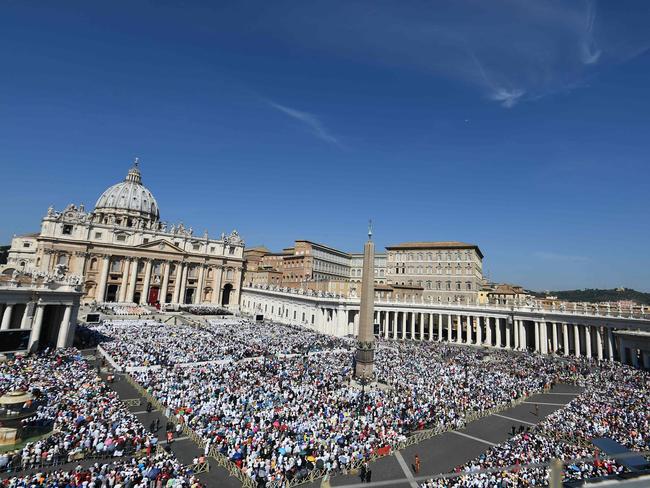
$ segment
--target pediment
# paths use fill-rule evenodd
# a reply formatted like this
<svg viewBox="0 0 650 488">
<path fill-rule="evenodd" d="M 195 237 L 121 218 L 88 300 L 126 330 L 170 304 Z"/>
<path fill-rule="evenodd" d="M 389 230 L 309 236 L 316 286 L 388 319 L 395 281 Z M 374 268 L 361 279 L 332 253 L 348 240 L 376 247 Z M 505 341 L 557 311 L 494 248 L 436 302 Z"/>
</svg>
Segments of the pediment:
<svg viewBox="0 0 650 488">
<path fill-rule="evenodd" d="M 184 251 L 180 248 L 171 242 L 164 239 L 157 240 L 142 244 L 136 247 L 142 249 L 146 249 L 158 251 L 163 252 L 168 252 L 183 253 Z"/>
</svg>

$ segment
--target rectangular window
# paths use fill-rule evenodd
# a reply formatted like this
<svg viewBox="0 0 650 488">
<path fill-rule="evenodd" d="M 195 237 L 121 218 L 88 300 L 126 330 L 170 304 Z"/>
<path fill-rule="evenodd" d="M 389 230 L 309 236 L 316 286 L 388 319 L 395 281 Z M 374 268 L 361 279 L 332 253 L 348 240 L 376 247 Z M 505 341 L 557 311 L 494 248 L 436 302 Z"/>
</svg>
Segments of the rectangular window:
<svg viewBox="0 0 650 488">
<path fill-rule="evenodd" d="M 125 242 L 126 240 L 126 235 L 124 234 L 119 234 L 116 236 L 116 240 L 120 242 Z"/>
<path fill-rule="evenodd" d="M 198 251 L 200 249 L 200 245 L 198 244 L 194 244 L 193 246 L 193 250 L 196 251 Z"/>
<path fill-rule="evenodd" d="M 101 239 L 102 237 L 102 233 L 100 232 L 95 232 L 94 236 L 96 240 L 97 239 Z"/>
<path fill-rule="evenodd" d="M 145 244 L 149 242 L 149 238 L 143 238 L 143 243 L 145 243 Z"/>
<path fill-rule="evenodd" d="M 28 242 L 24 242 L 23 245 L 24 248 L 28 248 L 30 247 L 30 243 Z"/>
<path fill-rule="evenodd" d="M 69 224 L 65 224 L 64 226 L 63 224 L 62 234 L 65 235 L 70 235 L 72 234 L 73 226 Z"/>
<path fill-rule="evenodd" d="M 229 249 L 229 253 L 230 255 L 234 255 L 235 251 L 235 247 L 234 246 L 230 246 Z"/>
</svg>

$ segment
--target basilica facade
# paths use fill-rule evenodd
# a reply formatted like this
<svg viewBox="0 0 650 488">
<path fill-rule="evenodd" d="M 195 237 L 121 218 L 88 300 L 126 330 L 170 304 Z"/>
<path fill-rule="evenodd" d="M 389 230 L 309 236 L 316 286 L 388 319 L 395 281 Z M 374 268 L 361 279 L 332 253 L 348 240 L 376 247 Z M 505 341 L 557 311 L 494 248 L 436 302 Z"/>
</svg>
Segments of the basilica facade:
<svg viewBox="0 0 650 488">
<path fill-rule="evenodd" d="M 94 210 L 88 211 L 81 205 L 70 204 L 61 212 L 49 207 L 39 233 L 13 237 L 5 272 L 43 271 L 48 272 L 65 269 L 67 273 L 81 277 L 83 288 L 82 303 L 123 303 L 160 306 L 167 304 L 206 304 L 234 308 L 238 307 L 244 263 L 244 243 L 236 230 L 212 240 L 207 234 L 197 235 L 183 224 L 169 225 L 161 220 L 158 204 L 150 190 L 143 185 L 137 159 L 124 180 L 108 188 L 97 200 Z"/>
</svg>

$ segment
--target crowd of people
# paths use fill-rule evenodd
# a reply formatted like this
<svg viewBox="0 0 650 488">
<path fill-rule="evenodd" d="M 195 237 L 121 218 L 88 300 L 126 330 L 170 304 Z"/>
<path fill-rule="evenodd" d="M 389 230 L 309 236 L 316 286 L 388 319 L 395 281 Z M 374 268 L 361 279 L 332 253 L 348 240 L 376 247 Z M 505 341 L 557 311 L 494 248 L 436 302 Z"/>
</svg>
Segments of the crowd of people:
<svg viewBox="0 0 650 488">
<path fill-rule="evenodd" d="M 470 488 L 534 486 L 548 482 L 548 468 L 523 466 L 556 458 L 566 460 L 599 457 L 589 442 L 593 437 L 609 437 L 633 450 L 646 450 L 650 441 L 650 385 L 648 374 L 617 363 L 472 348 L 451 344 L 378 341 L 375 358 L 376 383 L 366 387 L 353 381 L 354 341 L 336 338 L 298 327 L 231 318 L 210 320 L 203 325 L 169 325 L 150 320 L 113 320 L 89 327 L 86 332 L 95 336 L 114 361 L 121 366 L 137 366 L 132 376 L 166 408 L 166 414 L 195 432 L 206 443 L 205 452 L 217 452 L 227 457 L 260 486 L 281 486 L 285 481 L 302 478 L 315 468 L 331 471 L 346 469 L 377 454 L 390 452 L 415 432 L 430 429 L 437 431 L 462 427 L 469 418 L 531 395 L 561 381 L 582 385 L 584 392 L 531 430 L 520 433 L 457 469 L 458 477 L 426 481 L 423 488 Z M 155 441 L 73 349 L 54 353 L 20 359 L 0 365 L 0 392 L 31 388 L 40 403 L 34 421 L 52 421 L 56 433 L 0 460 L 6 466 L 36 467 L 41 459 L 71 461 L 91 454 L 118 459 L 107 466 L 96 465 L 82 476 L 107 480 L 120 476 L 152 480 L 150 472 L 166 473 L 181 486 L 192 486 L 193 480 L 174 459 L 154 456 Z M 625 468 L 607 458 L 566 463 L 565 476 L 570 480 L 617 474 Z M 142 463 L 119 460 L 137 451 L 147 454 Z M 63 480 L 78 473 L 59 473 Z"/>
<path fill-rule="evenodd" d="M 352 342 L 321 334 L 316 334 L 297 327 L 278 325 L 270 327 L 240 319 L 228 319 L 211 320 L 205 325 L 192 325 L 186 324 L 170 325 L 155 320 L 135 319 L 106 320 L 98 324 L 91 324 L 80 329 L 79 336 L 84 338 L 85 343 L 92 342 L 93 337 L 110 356 L 112 360 L 121 368 L 174 365 L 216 361 L 235 361 L 245 358 L 281 354 L 298 354 L 335 348 L 349 348 Z"/>
<path fill-rule="evenodd" d="M 141 371 L 135 374 L 135 379 L 168 408 L 169 413 L 200 435 L 213 448 L 227 456 L 252 478 L 262 483 L 283 481 L 303 476 L 317 466 L 328 470 L 345 469 L 353 462 L 397 446 L 413 432 L 424 429 L 448 429 L 462 426 L 468 414 L 485 411 L 539 391 L 568 374 L 557 364 L 534 355 L 517 356 L 503 352 L 495 352 L 486 356 L 477 349 L 449 345 L 382 342 L 377 349 L 375 366 L 379 386 L 367 389 L 352 386 L 353 352 L 333 348 L 317 354 L 262 357 L 258 360 Z M 270 328 L 258 330 L 256 336 L 243 327 L 245 335 L 266 344 L 273 344 Z"/>
<path fill-rule="evenodd" d="M 563 468 L 564 479 L 577 480 L 613 475 L 625 471 L 624 467 L 602 456 L 590 440 L 603 437 L 610 438 L 634 451 L 647 451 L 650 444 L 650 378 L 648 373 L 610 361 L 590 362 L 585 360 L 569 359 L 563 373 L 565 381 L 572 380 L 584 387 L 584 391 L 565 407 L 555 411 L 529 432 L 515 436 L 505 443 L 494 447 L 474 460 L 458 468 L 459 476 L 454 478 L 431 480 L 423 484 L 421 488 L 478 488 L 496 486 L 512 487 L 544 485 L 548 483 L 549 471 L 548 467 L 504 469 L 508 467 L 540 463 L 547 464 L 553 457 L 567 462 Z M 487 473 L 476 473 L 486 469 L 495 470 Z"/>
<path fill-rule="evenodd" d="M 76 349 L 60 349 L 24 357 L 19 356 L 0 364 L 0 396 L 12 391 L 25 391 L 33 394 L 34 413 L 21 421 L 24 430 L 37 423 L 51 430 L 51 434 L 39 440 L 28 442 L 18 450 L 4 452 L 0 457 L 0 471 L 10 473 L 39 469 L 46 466 L 74 463 L 84 459 L 105 459 L 109 469 L 118 469 L 112 459 L 125 469 L 124 460 L 131 456 L 150 455 L 155 452 L 157 441 L 119 399 L 116 393 L 108 387 Z M 40 486 L 29 484 L 32 475 L 19 475 L 4 482 L 11 486 Z M 40 474 L 47 479 L 78 475 L 69 471 L 60 470 L 55 474 Z M 172 458 L 168 458 L 165 465 L 168 473 L 177 473 L 168 469 L 174 462 Z M 57 486 L 53 483 L 47 482 L 46 486 Z"/>
<path fill-rule="evenodd" d="M 158 488 L 202 488 L 203 486 L 190 469 L 182 465 L 169 454 L 164 452 L 160 452 L 138 458 L 130 458 L 109 463 L 103 462 L 98 462 L 88 467 L 78 465 L 71 469 L 56 469 L 49 471 L 44 470 L 36 473 L 10 477 L 0 481 L 0 488 L 62 487 L 115 488 L 119 487 Z"/>
<path fill-rule="evenodd" d="M 562 476 L 566 480 L 588 479 L 620 473 L 625 469 L 614 461 L 606 459 L 602 460 L 594 459 L 596 454 L 594 450 L 547 438 L 536 433 L 527 432 L 515 436 L 506 442 L 491 448 L 477 458 L 457 469 L 457 476 L 432 480 L 422 483 L 420 488 L 477 488 L 500 487 L 505 488 L 543 486 L 548 485 L 549 469 L 544 466 L 531 467 L 526 465 L 544 465 L 554 458 L 567 462 Z"/>
</svg>

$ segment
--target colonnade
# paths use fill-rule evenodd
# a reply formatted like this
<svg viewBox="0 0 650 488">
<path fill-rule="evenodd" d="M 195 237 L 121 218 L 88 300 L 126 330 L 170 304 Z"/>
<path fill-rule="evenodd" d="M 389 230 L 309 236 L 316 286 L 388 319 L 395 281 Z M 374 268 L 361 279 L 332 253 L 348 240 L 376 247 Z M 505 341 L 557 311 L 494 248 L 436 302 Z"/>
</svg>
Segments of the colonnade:
<svg viewBox="0 0 650 488">
<path fill-rule="evenodd" d="M 16 330 L 29 331 L 28 351 L 41 339 L 45 319 L 50 327 L 57 327 L 56 338 L 51 345 L 58 347 L 68 347 L 72 344 L 78 309 L 78 304 L 50 304 L 37 302 L 19 303 L 10 303 L 3 304 L 0 325 L 0 341 L 2 337 L 2 332 L 8 332 Z M 50 314 L 46 313 L 46 308 L 50 308 Z"/>
<path fill-rule="evenodd" d="M 511 310 L 500 313 L 491 310 L 483 313 L 449 309 L 423 309 L 419 307 L 388 307 L 376 303 L 374 315 L 375 335 L 390 340 L 434 341 L 520 351 L 532 351 L 545 355 L 570 356 L 612 360 L 621 358 L 619 343 L 614 334 L 623 324 L 616 323 L 614 318 L 604 318 L 598 323 L 589 323 L 577 314 L 563 320 L 553 317 L 553 321 L 533 313 L 519 314 Z M 246 313 L 258 313 L 271 320 L 307 326 L 323 333 L 341 336 L 349 335 L 356 336 L 358 332 L 359 312 L 358 305 L 347 304 L 335 299 L 288 296 L 282 293 L 268 294 L 249 294 L 246 289 L 242 301 L 242 311 Z"/>
</svg>

